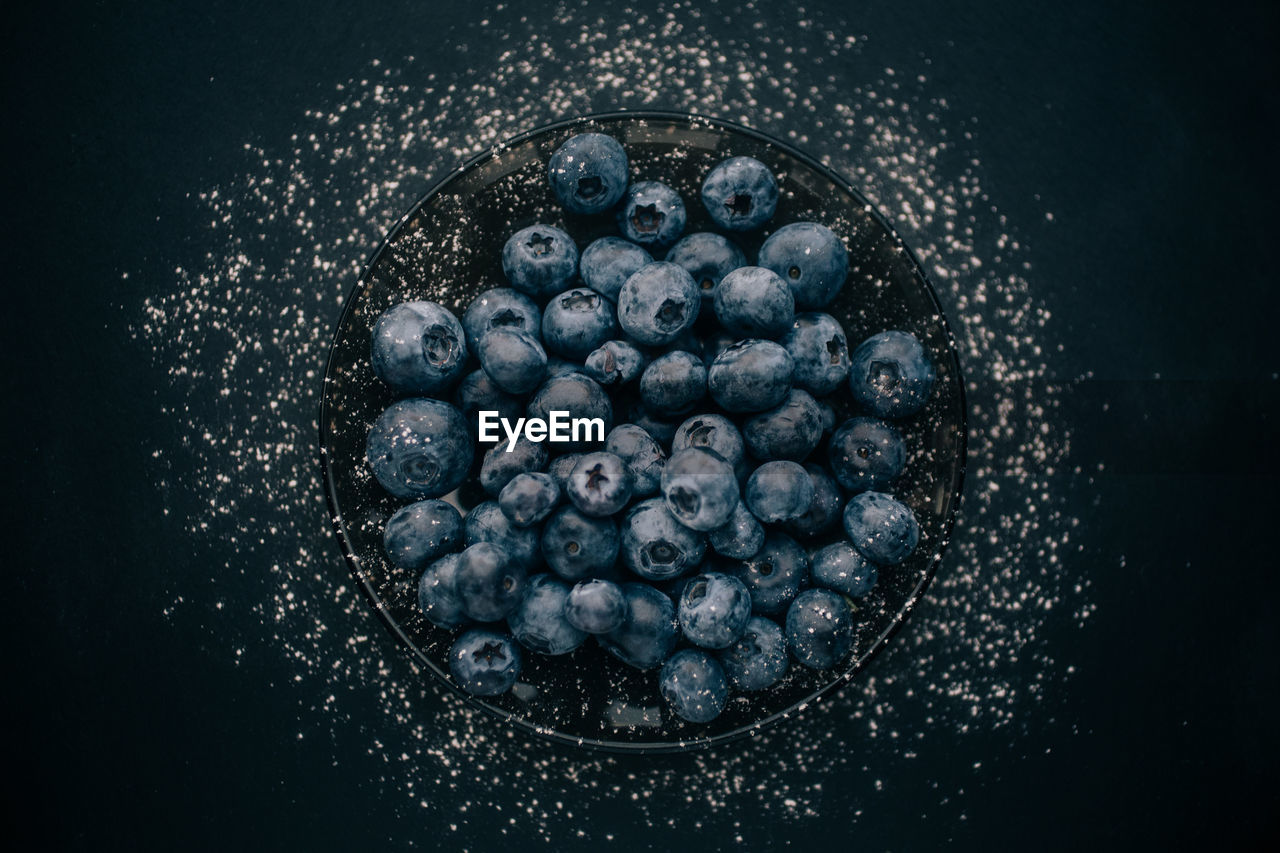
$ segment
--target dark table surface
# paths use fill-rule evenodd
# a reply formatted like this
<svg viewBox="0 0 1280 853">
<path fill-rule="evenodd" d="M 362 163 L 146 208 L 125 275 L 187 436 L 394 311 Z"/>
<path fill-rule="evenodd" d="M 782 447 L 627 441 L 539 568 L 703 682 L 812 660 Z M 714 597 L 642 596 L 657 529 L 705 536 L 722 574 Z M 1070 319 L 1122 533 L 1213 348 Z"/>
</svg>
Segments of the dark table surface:
<svg viewBox="0 0 1280 853">
<path fill-rule="evenodd" d="M 1246 845 L 1278 834 L 1277 619 L 1275 445 L 1280 359 L 1272 345 L 1276 176 L 1276 7 L 1269 5 L 938 3 L 808 3 L 803 11 L 673 3 L 638 14 L 636 5 L 246 3 L 67 4 L 10 10 L 5 63 L 7 276 L 4 469 L 9 473 L 7 763 L 24 815 L 10 826 L 53 847 L 368 849 L 375 846 L 491 850 L 525 840 L 563 849 L 852 843 L 875 849 L 1119 849 Z M 711 111 L 796 140 L 847 170 L 895 213 L 893 164 L 843 154 L 826 130 L 877 130 L 892 83 L 902 84 L 905 144 L 946 137 L 953 145 L 929 161 L 938 187 L 981 186 L 972 215 L 977 258 L 1027 282 L 1023 302 L 1049 312 L 1033 334 L 1045 370 L 1021 383 L 1000 381 L 985 348 L 966 360 L 979 405 L 1026 393 L 1050 399 L 1051 443 L 1064 458 L 1045 476 L 1008 477 L 998 453 L 974 466 L 951 572 L 964 577 L 990 553 L 1021 566 L 1009 588 L 1022 590 L 1044 556 L 1004 541 L 987 514 L 1044 516 L 1040 535 L 1065 543 L 1045 587 L 1065 612 L 1030 615 L 991 605 L 1024 635 L 997 649 L 965 641 L 942 661 L 908 651 L 928 626 L 958 625 L 982 639 L 977 616 L 945 617 L 956 589 L 947 586 L 867 674 L 877 685 L 735 753 L 634 760 L 588 756 L 506 735 L 422 681 L 347 581 L 314 475 L 315 386 L 341 296 L 392 220 L 437 176 L 488 140 L 574 113 L 628 105 Z M 239 258 L 263 274 L 235 279 L 261 291 L 256 312 L 198 277 L 224 283 Z M 949 706 L 923 702 L 910 685 L 950 678 L 981 689 Z M 263 194 L 262 181 L 306 180 L 320 213 Z M 983 275 L 949 252 L 948 311 Z M 394 134 L 385 147 L 325 129 L 368 120 Z M 252 365 L 256 342 L 291 357 L 221 374 L 237 345 Z M 916 245 L 945 244 L 937 223 L 901 222 Z M 587 63 L 582 43 L 599 35 L 595 52 L 641 43 L 650 47 Z M 413 123 L 450 141 L 440 149 L 396 136 Z M 385 104 L 369 113 L 375 79 L 390 74 Z M 841 54 L 788 50 L 788 45 L 840 45 Z M 863 103 L 869 124 L 833 108 Z M 507 68 L 513 59 L 543 58 L 537 70 Z M 421 169 L 406 171 L 404 151 L 421 152 Z M 997 325 L 961 323 L 962 337 Z M 696 41 L 708 63 L 679 51 Z"/>
</svg>

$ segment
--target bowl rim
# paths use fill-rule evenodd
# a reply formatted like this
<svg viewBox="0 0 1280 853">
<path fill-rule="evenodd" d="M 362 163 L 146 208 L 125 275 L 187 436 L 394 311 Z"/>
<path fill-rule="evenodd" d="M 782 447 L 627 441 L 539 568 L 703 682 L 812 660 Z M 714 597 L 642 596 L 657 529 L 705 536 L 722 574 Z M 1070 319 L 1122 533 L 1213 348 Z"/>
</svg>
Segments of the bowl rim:
<svg viewBox="0 0 1280 853">
<path fill-rule="evenodd" d="M 350 572 L 380 620 L 415 662 L 429 669 L 444 686 L 470 706 L 543 741 L 617 754 L 665 754 L 704 749 L 742 739 L 799 714 L 845 686 L 879 655 L 911 615 L 930 586 L 949 544 L 964 495 L 964 483 L 968 460 L 968 410 L 960 353 L 954 333 L 923 265 L 879 207 L 836 171 L 791 144 L 732 120 L 673 110 L 647 109 L 598 112 L 550 122 L 502 140 L 432 181 L 413 205 L 390 226 L 347 295 L 330 342 L 321 390 L 318 422 L 319 458 L 329 518 Z M 907 258 L 930 300 L 942 330 L 956 380 L 957 402 L 960 413 L 957 435 L 959 461 L 951 491 L 955 497 L 942 526 L 936 549 L 910 596 L 868 648 L 847 669 L 804 698 L 768 716 L 717 735 L 651 742 L 629 742 L 571 735 L 536 723 L 462 691 L 436 662 L 428 658 L 392 615 L 351 546 L 336 498 L 335 473 L 328 457 L 326 441 L 333 415 L 327 391 L 334 370 L 337 345 L 371 273 L 408 222 L 444 188 L 509 149 L 534 137 L 601 122 L 621 121 L 667 121 L 706 126 L 746 136 L 775 148 L 818 173 L 860 202 L 866 212 L 891 237 L 897 249 Z"/>
</svg>

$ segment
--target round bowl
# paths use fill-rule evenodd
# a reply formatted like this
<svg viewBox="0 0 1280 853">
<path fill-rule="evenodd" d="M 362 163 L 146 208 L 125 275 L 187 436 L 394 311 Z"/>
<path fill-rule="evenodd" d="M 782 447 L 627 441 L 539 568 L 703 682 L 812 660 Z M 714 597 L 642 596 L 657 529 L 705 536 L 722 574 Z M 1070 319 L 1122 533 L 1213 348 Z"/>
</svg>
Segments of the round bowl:
<svg viewBox="0 0 1280 853">
<path fill-rule="evenodd" d="M 559 742 L 617 751 L 668 752 L 725 742 L 751 733 L 798 712 L 856 676 L 903 625 L 937 569 L 950 534 L 962 489 L 966 437 L 963 386 L 955 344 L 937 299 L 918 261 L 880 213 L 842 177 L 785 143 L 726 121 L 684 114 L 627 111 L 560 122 L 521 135 L 477 157 L 436 183 L 394 226 L 351 292 L 335 334 L 325 376 L 320 413 L 321 456 L 331 519 L 352 574 L 380 618 L 423 668 L 474 706 L 522 730 Z M 461 693 L 448 673 L 447 653 L 457 632 L 436 628 L 419 613 L 416 600 L 417 573 L 393 567 L 382 552 L 384 522 L 402 503 L 381 489 L 365 465 L 365 438 L 371 423 L 395 397 L 374 375 L 370 362 L 371 328 L 383 310 L 408 299 L 433 299 L 460 314 L 478 292 L 505 284 L 500 259 L 502 245 L 513 231 L 539 221 L 565 228 L 582 248 L 596 237 L 616 232 L 611 215 L 584 217 L 567 214 L 554 202 L 545 167 L 553 151 L 571 135 L 589 130 L 610 134 L 627 147 L 632 179 L 660 179 L 680 191 L 690 216 L 685 233 L 714 229 L 700 201 L 700 183 L 710 167 L 727 156 L 750 155 L 767 164 L 778 179 L 780 195 L 776 216 L 762 232 L 734 237 L 751 260 L 769 231 L 789 222 L 812 220 L 824 223 L 843 238 L 850 251 L 850 273 L 841 294 L 826 310 L 843 322 L 851 349 L 864 338 L 889 328 L 910 331 L 922 341 L 938 373 L 931 399 L 922 412 L 898 424 L 910 453 L 906 471 L 891 491 L 912 508 L 922 529 L 918 548 L 903 564 L 883 569 L 873 591 L 856 601 L 857 635 L 851 652 L 837 669 L 818 672 L 794 663 L 781 683 L 758 693 L 733 693 L 722 715 L 708 724 L 690 724 L 670 713 L 658 693 L 656 672 L 630 669 L 590 640 L 569 656 L 550 658 L 527 652 L 520 683 L 504 696 L 482 699 Z M 846 388 L 829 397 L 839 421 L 858 413 Z M 448 498 L 466 510 L 467 489 Z"/>
</svg>

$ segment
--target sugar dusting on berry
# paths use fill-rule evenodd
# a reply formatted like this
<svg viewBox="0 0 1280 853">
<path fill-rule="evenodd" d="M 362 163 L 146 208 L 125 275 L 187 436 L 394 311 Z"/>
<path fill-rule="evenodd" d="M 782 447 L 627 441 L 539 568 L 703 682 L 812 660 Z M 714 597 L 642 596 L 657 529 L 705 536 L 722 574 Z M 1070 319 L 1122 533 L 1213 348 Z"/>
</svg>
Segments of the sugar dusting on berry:
<svg viewBox="0 0 1280 853">
<path fill-rule="evenodd" d="M 972 732 L 1016 748 L 1028 720 L 1053 726 L 1051 703 L 1072 669 L 1043 639 L 1048 625 L 1085 625 L 1092 611 L 1086 579 L 1065 575 L 1060 560 L 1083 546 L 1063 495 L 1069 437 L 1055 416 L 1062 390 L 1053 384 L 1054 329 L 1034 295 L 1030 250 L 984 192 L 976 121 L 959 118 L 928 75 L 869 69 L 847 23 L 796 11 L 792 27 L 779 28 L 753 9 L 703 12 L 674 3 L 660 14 L 608 22 L 582 1 L 558 7 L 552 20 L 564 39 L 536 38 L 542 25 L 503 7 L 449 43 L 468 45 L 448 78 L 425 73 L 411 56 L 373 62 L 362 77 L 320 90 L 293 137 L 246 144 L 242 177 L 192 197 L 207 217 L 206 254 L 176 257 L 173 278 L 142 306 L 133 329 L 172 378 L 158 398 L 176 439 L 153 452 L 159 487 L 203 507 L 182 519 L 204 570 L 175 574 L 168 617 L 208 630 L 207 650 L 247 668 L 268 657 L 287 661 L 298 700 L 298 736 L 338 757 L 362 751 L 376 770 L 363 789 L 400 801 L 428 847 L 449 831 L 461 847 L 502 833 L 559 844 L 693 823 L 680 811 L 695 803 L 699 824 L 741 842 L 741 827 L 763 813 L 780 826 L 831 817 L 854 823 L 884 795 L 882 778 L 920 757 L 942 762 Z M 316 416 L 327 346 L 347 293 L 382 236 L 435 178 L 517 132 L 560 118 L 621 107 L 678 109 L 737 120 L 792 142 L 852 179 L 891 219 L 931 274 L 961 347 L 970 405 L 970 470 L 957 531 L 937 579 L 904 630 L 860 678 L 833 697 L 752 739 L 691 756 L 645 759 L 527 746 L 524 738 L 472 713 L 436 686 L 397 647 L 352 585 L 328 523 L 318 465 Z M 964 819 L 964 790 L 924 785 L 934 799 L 918 803 L 920 815 Z M 379 706 L 380 720 L 353 710 Z"/>
</svg>

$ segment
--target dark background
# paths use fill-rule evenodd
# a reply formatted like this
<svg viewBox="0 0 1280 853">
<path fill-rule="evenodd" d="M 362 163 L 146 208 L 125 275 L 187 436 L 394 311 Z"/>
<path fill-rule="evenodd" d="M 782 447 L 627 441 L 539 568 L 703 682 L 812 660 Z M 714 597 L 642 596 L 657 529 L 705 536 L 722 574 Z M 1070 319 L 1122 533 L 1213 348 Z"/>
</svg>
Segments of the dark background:
<svg viewBox="0 0 1280 853">
<path fill-rule="evenodd" d="M 1277 726 L 1277 502 L 1275 297 L 1277 60 L 1275 4 L 946 4 L 903 2 L 828 5 L 866 35 L 869 65 L 902 65 L 904 56 L 930 57 L 933 83 L 983 122 L 983 181 L 1010 221 L 1054 224 L 1034 227 L 1037 297 L 1054 312 L 1054 334 L 1065 342 L 1058 377 L 1091 376 L 1067 393 L 1061 413 L 1073 426 L 1072 462 L 1104 472 L 1076 497 L 1085 506 L 1087 550 L 1065 568 L 1090 575 L 1097 614 L 1088 629 L 1051 638 L 1079 670 L 1046 712 L 1055 722 L 1011 751 L 977 733 L 933 766 L 905 765 L 890 780 L 902 797 L 882 798 L 853 827 L 839 807 L 801 826 L 800 844 L 840 840 L 882 849 L 1163 848 L 1251 846 L 1280 833 L 1280 735 Z M 147 470 L 157 374 L 123 329 L 128 313 L 161 285 L 122 269 L 163 269 L 203 226 L 186 193 L 230 181 L 243 166 L 242 142 L 287 138 L 300 112 L 375 59 L 418 54 L 417 74 L 435 70 L 428 41 L 485 12 L 486 4 L 208 3 L 73 4 L 7 10 L 6 41 L 4 397 L 8 588 L 5 767 L 22 791 L 10 830 L 54 847 L 343 848 L 435 842 L 440 836 L 372 795 L 379 762 L 297 744 L 287 661 L 240 670 L 202 651 L 203 633 L 165 619 L 167 570 L 193 556 L 180 528 L 152 523 L 163 502 Z M 690 842 L 695 830 L 631 827 L 624 809 L 601 808 L 580 818 L 641 849 Z M 967 785 L 963 821 L 943 810 L 924 822 L 910 800 L 926 778 L 943 787 Z M 981 758 L 986 768 L 978 782 L 949 769 Z M 334 630 L 380 631 L 367 612 Z M 627 14 L 623 5 L 602 4 L 601 15 Z"/>
</svg>

